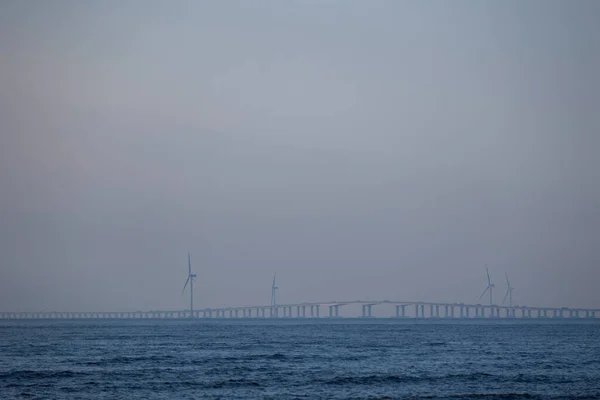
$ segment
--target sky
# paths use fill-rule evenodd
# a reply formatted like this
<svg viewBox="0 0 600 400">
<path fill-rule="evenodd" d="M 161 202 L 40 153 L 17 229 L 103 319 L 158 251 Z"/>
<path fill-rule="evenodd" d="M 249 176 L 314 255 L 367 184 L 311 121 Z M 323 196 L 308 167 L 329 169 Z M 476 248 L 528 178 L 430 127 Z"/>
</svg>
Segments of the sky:
<svg viewBox="0 0 600 400">
<path fill-rule="evenodd" d="M 279 302 L 377 299 L 476 303 L 487 284 L 485 266 L 489 267 L 496 289 L 494 301 L 500 303 L 506 289 L 505 273 L 509 275 L 516 305 L 600 307 L 600 112 L 600 3 L 596 1 L 291 1 L 25 1 L 0 1 L 0 311 L 123 311 L 188 308 L 188 295 L 181 292 L 187 275 L 187 252 L 191 252 L 196 281 L 195 308 L 269 304 L 271 279 L 277 272 Z"/>
</svg>

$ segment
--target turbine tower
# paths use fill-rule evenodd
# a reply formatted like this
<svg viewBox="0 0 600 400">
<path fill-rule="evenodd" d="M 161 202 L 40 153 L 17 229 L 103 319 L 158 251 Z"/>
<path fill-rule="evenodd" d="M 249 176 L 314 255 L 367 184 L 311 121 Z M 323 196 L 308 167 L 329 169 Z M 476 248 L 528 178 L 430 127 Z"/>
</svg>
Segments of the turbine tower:
<svg viewBox="0 0 600 400">
<path fill-rule="evenodd" d="M 507 298 L 508 297 L 509 299 L 509 306 L 512 307 L 512 293 L 514 289 L 510 284 L 507 273 L 505 273 L 507 285 L 507 290 L 502 303 L 503 305 Z"/>
<path fill-rule="evenodd" d="M 485 290 L 484 291 L 481 295 L 479 299 L 481 299 L 489 289 L 489 301 L 491 307 L 493 304 L 493 289 L 495 286 L 495 285 L 491 283 L 491 279 L 490 276 L 489 271 L 486 264 L 486 269 L 488 284 Z"/>
<path fill-rule="evenodd" d="M 193 284 L 195 277 L 196 279 L 196 274 L 192 274 L 191 267 L 191 256 L 189 252 L 188 255 L 188 276 L 183 289 L 181 294 L 183 294 L 187 286 L 188 282 L 190 283 L 190 318 L 194 317 L 193 316 Z"/>
<path fill-rule="evenodd" d="M 275 306 L 276 304 L 276 291 L 278 288 L 276 285 L 276 273 L 275 273 L 273 278 L 271 296 L 271 306 Z"/>
</svg>

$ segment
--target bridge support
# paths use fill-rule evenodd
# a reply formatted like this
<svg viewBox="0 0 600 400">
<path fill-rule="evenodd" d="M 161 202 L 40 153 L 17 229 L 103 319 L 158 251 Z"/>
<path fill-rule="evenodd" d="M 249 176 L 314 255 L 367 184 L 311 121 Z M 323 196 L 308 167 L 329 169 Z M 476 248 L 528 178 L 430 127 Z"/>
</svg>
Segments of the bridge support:
<svg viewBox="0 0 600 400">
<path fill-rule="evenodd" d="M 310 308 L 310 317 L 313 318 L 319 318 L 320 316 L 320 305 L 311 305 Z"/>
<path fill-rule="evenodd" d="M 330 305 L 329 308 L 329 317 L 332 318 L 334 317 L 337 318 L 339 317 L 339 309 L 340 305 Z"/>
<path fill-rule="evenodd" d="M 406 316 L 406 305 L 396 305 L 396 316 L 399 317 L 405 318 Z M 400 313 L 400 309 L 402 310 L 401 315 Z"/>
<path fill-rule="evenodd" d="M 371 318 L 372 316 L 372 305 L 370 304 L 365 304 L 363 305 L 362 306 L 362 318 Z"/>
</svg>

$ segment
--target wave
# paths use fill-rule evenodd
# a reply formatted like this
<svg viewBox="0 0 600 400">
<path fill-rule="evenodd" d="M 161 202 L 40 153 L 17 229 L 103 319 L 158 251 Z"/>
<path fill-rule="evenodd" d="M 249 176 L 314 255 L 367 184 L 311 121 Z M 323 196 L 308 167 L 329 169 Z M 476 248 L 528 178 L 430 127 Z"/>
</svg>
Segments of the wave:
<svg viewBox="0 0 600 400">
<path fill-rule="evenodd" d="M 229 362 L 227 363 L 235 362 L 250 361 L 273 360 L 277 360 L 281 361 L 286 360 L 290 361 L 301 362 L 307 358 L 305 356 L 293 355 L 286 355 L 282 353 L 263 353 L 261 354 L 247 354 L 236 356 L 216 356 L 198 359 L 191 361 L 192 364 L 196 364 L 203 365 L 207 363 L 217 362 Z"/>
<path fill-rule="evenodd" d="M 262 386 L 258 382 L 244 379 L 229 379 L 225 380 L 216 382 L 206 385 L 207 387 L 214 388 L 230 388 L 251 387 L 257 387 Z"/>
<path fill-rule="evenodd" d="M 458 399 L 500 399 L 504 400 L 519 399 L 539 399 L 543 398 L 542 396 L 529 393 L 525 392 L 526 393 L 488 393 L 478 394 L 474 393 L 466 394 L 458 394 L 450 396 L 449 398 Z"/>
<path fill-rule="evenodd" d="M 0 373 L 0 379 L 30 380 L 35 379 L 60 379 L 71 378 L 88 375 L 87 373 L 81 372 L 77 372 L 68 370 L 64 371 L 44 371 L 22 370 L 17 371 L 13 371 L 5 373 Z"/>
<path fill-rule="evenodd" d="M 368 375 L 366 376 L 340 376 L 325 380 L 317 379 L 315 380 L 330 385 L 375 385 L 395 383 L 403 383 L 421 381 L 425 379 L 424 377 L 403 375 Z"/>
<path fill-rule="evenodd" d="M 415 375 L 381 375 L 353 376 L 338 376 L 327 380 L 317 379 L 323 383 L 333 385 L 344 385 L 348 384 L 353 385 L 366 385 L 392 383 L 402 383 L 428 381 L 449 380 L 455 379 L 478 380 L 494 376 L 486 373 L 473 373 L 471 374 L 451 374 L 440 376 L 431 376 L 423 375 L 419 376 Z"/>
<path fill-rule="evenodd" d="M 420 400 L 431 399 L 435 399 L 439 400 L 444 399 L 494 399 L 505 400 L 522 399 L 567 400 L 596 400 L 600 398 L 600 393 L 592 395 L 568 395 L 550 396 L 526 392 L 522 393 L 474 393 L 456 394 L 444 396 L 435 395 L 427 396 L 417 396 L 409 397 L 409 399 Z"/>
<path fill-rule="evenodd" d="M 261 385 L 259 382 L 242 378 L 231 378 L 229 379 L 219 380 L 210 382 L 204 381 L 189 380 L 183 381 L 169 381 L 155 382 L 154 385 L 162 386 L 163 388 L 175 390 L 183 387 L 187 387 L 205 389 L 218 389 L 231 388 L 260 387 Z"/>
<path fill-rule="evenodd" d="M 79 362 L 78 365 L 95 366 L 117 365 L 138 363 L 141 362 L 162 362 L 175 359 L 175 357 L 166 355 L 155 355 L 151 356 L 118 356 L 110 358 L 106 358 Z"/>
</svg>

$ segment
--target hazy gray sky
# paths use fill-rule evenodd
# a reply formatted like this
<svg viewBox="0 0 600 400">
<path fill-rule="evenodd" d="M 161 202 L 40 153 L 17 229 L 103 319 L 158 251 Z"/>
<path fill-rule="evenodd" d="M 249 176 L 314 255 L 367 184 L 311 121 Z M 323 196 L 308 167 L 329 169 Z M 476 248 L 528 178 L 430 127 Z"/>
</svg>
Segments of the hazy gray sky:
<svg viewBox="0 0 600 400">
<path fill-rule="evenodd" d="M 600 307 L 600 76 L 600 2 L 596 1 L 75 1 L 4 1 L 0 2 L 0 310 L 116 310 L 179 309 L 187 306 L 187 296 L 181 296 L 190 251 L 197 278 L 196 307 L 269 303 L 271 276 L 277 270 L 280 302 L 377 298 L 476 302 L 486 283 L 484 264 L 489 264 L 501 300 L 508 271 L 517 304 Z"/>
</svg>

